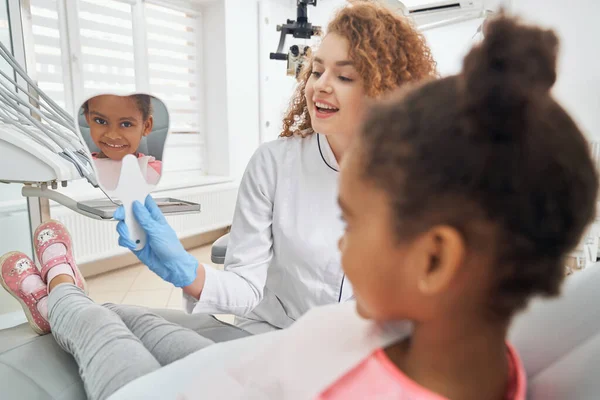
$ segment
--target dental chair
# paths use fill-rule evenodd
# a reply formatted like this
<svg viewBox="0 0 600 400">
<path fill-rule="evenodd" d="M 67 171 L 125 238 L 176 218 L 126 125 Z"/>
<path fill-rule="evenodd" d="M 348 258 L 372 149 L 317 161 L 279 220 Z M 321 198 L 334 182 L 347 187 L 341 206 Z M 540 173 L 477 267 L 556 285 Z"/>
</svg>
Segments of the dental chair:
<svg viewBox="0 0 600 400">
<path fill-rule="evenodd" d="M 561 297 L 553 300 L 538 299 L 533 302 L 525 313 L 517 318 L 510 331 L 510 339 L 521 354 L 528 376 L 528 398 L 535 400 L 595 400 L 600 398 L 600 310 L 596 303 L 600 300 L 600 263 L 568 277 Z M 74 360 L 58 346 L 51 335 L 38 336 L 25 324 L 0 332 L 0 382 L 1 398 L 8 400 L 72 400 L 85 399 L 84 389 Z M 241 330 L 223 330 L 223 324 L 205 315 L 187 315 L 182 312 L 170 310 L 155 310 L 155 312 L 169 320 L 194 330 L 207 337 L 216 341 L 234 340 L 249 335 Z"/>
</svg>

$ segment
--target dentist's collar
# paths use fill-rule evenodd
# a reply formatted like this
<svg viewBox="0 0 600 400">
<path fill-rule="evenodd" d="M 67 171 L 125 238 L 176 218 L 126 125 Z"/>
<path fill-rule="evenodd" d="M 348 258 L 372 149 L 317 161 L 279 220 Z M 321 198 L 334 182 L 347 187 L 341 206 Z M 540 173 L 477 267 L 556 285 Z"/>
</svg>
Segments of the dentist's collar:
<svg viewBox="0 0 600 400">
<path fill-rule="evenodd" d="M 323 134 L 316 133 L 317 137 L 317 144 L 320 155 L 323 161 L 327 167 L 336 172 L 339 172 L 339 165 L 331 148 L 327 139 L 326 135 L 321 135 Z"/>
</svg>

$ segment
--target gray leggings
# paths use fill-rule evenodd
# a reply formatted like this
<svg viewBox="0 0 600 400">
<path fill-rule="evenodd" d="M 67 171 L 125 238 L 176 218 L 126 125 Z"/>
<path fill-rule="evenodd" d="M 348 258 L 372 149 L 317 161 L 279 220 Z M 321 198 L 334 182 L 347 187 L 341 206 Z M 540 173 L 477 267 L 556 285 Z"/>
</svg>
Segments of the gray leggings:
<svg viewBox="0 0 600 400">
<path fill-rule="evenodd" d="M 50 293 L 48 303 L 50 323 L 53 335 L 60 346 L 76 359 L 88 398 L 92 400 L 105 399 L 130 382 L 214 343 L 193 331 L 167 321 L 141 307 L 107 304 L 102 306 L 95 303 L 73 284 L 60 284 Z"/>
</svg>

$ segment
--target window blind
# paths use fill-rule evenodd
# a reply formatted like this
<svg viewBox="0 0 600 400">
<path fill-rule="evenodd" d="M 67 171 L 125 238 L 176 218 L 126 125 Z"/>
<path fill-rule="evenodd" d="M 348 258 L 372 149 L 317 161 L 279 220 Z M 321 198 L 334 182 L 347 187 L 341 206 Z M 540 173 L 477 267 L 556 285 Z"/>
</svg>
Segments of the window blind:
<svg viewBox="0 0 600 400">
<path fill-rule="evenodd" d="M 135 91 L 135 76 L 132 21 L 132 10 L 129 4 L 113 0 L 79 0 L 79 23 L 83 81 L 83 86 L 86 96 L 103 91 L 117 90 L 122 91 Z"/>
<path fill-rule="evenodd" d="M 152 93 L 164 100 L 170 112 L 171 132 L 185 133 L 190 132 L 196 133 L 200 132 L 201 116 L 199 97 L 200 74 L 198 70 L 198 32 L 200 22 L 196 16 L 180 11 L 161 6 L 146 3 L 145 10 L 150 86 Z"/>
<path fill-rule="evenodd" d="M 32 27 L 34 44 L 35 67 L 38 84 L 38 86 L 60 106 L 65 108 L 65 100 L 64 71 L 62 66 L 60 36 L 57 6 L 56 0 L 31 0 Z"/>
</svg>

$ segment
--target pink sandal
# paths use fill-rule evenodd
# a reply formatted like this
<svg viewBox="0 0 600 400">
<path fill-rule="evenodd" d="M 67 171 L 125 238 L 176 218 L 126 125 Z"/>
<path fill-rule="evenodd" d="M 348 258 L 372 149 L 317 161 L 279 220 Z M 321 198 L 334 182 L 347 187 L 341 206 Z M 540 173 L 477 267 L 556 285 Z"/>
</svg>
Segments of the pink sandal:
<svg viewBox="0 0 600 400">
<path fill-rule="evenodd" d="M 45 285 L 30 293 L 25 293 L 22 288 L 24 280 L 28 277 L 33 275 L 37 275 L 41 278 L 40 273 L 35 264 L 27 255 L 19 252 L 12 252 L 3 256 L 0 260 L 0 282 L 5 289 L 20 303 L 25 313 L 30 325 L 38 334 L 43 335 L 49 333 L 51 329 L 49 323 L 44 316 L 42 316 L 38 309 L 38 304 L 43 298 L 48 296 L 47 286 Z"/>
<path fill-rule="evenodd" d="M 38 261 L 42 267 L 41 271 L 41 275 L 44 281 L 48 283 L 47 278 L 49 270 L 58 265 L 65 264 L 69 265 L 73 271 L 75 284 L 87 294 L 88 292 L 87 285 L 82 275 L 73 258 L 73 247 L 70 235 L 66 227 L 58 221 L 52 220 L 44 223 L 37 228 L 34 234 L 34 246 Z M 66 254 L 55 257 L 43 263 L 42 256 L 48 247 L 54 244 L 62 244 L 66 249 Z"/>
</svg>

